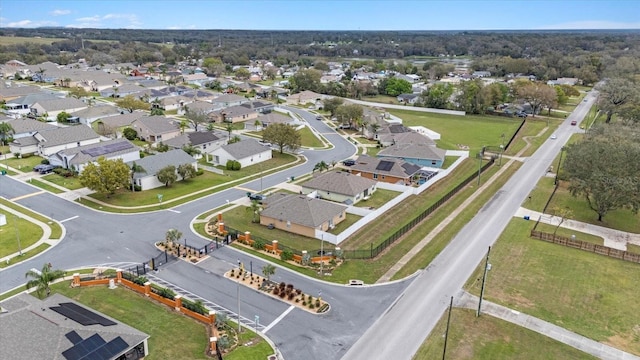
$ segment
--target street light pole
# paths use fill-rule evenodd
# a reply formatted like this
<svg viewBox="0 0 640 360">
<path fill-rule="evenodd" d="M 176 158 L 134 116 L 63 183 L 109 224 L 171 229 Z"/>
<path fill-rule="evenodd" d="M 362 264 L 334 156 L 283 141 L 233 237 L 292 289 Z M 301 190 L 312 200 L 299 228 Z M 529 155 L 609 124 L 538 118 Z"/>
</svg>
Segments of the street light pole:
<svg viewBox="0 0 640 360">
<path fill-rule="evenodd" d="M 320 266 L 320 275 L 322 278 L 323 274 L 323 259 L 324 255 L 323 246 L 323 234 L 321 234 L 321 246 L 320 255 L 321 259 Z"/>
<path fill-rule="evenodd" d="M 239 335 L 241 331 L 240 312 L 240 278 L 238 278 L 237 283 L 237 304 L 238 310 L 237 314 L 238 328 L 238 333 Z M 240 266 L 241 264 L 239 258 L 238 260 L 238 269 L 240 272 Z"/>
<path fill-rule="evenodd" d="M 480 180 L 482 164 L 482 153 L 479 152 L 477 155 L 479 161 L 478 178 L 477 185 L 480 186 Z"/>
<path fill-rule="evenodd" d="M 450 323 L 452 308 L 453 300 L 453 296 L 451 296 L 449 309 L 448 310 L 448 316 L 446 328 L 445 333 L 445 337 L 443 350 L 443 354 L 442 359 L 445 360 L 446 351 L 448 336 Z"/>
<path fill-rule="evenodd" d="M 17 240 L 19 251 L 19 256 L 23 256 L 22 252 L 20 239 L 18 226 L 17 225 L 18 219 L 19 219 L 17 215 L 14 215 L 14 226 L 16 233 Z"/>
<path fill-rule="evenodd" d="M 482 281 L 481 290 L 478 307 L 477 314 L 477 316 L 480 316 L 481 310 L 481 306 L 484 293 L 485 286 L 485 282 L 488 270 L 490 269 L 489 258 L 491 247 L 492 246 L 489 246 L 485 262 L 485 266 L 484 273 Z"/>
</svg>

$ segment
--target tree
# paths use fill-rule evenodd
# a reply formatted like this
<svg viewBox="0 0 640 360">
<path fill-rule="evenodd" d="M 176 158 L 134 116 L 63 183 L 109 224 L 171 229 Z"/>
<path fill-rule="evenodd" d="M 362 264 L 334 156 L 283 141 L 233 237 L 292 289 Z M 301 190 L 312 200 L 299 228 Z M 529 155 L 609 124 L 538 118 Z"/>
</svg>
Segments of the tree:
<svg viewBox="0 0 640 360">
<path fill-rule="evenodd" d="M 79 174 L 79 179 L 82 185 L 99 193 L 110 195 L 114 194 L 116 190 L 123 188 L 127 188 L 129 184 L 130 172 L 130 168 L 120 159 L 108 160 L 103 157 L 99 157 L 96 163 L 92 162 L 86 165 L 83 171 Z"/>
<path fill-rule="evenodd" d="M 159 170 L 157 174 L 156 175 L 158 179 L 161 183 L 164 183 L 166 187 L 168 187 L 177 180 L 176 167 L 173 165 L 169 165 Z"/>
<path fill-rule="evenodd" d="M 202 65 L 207 71 L 208 74 L 212 74 L 216 76 L 216 77 L 223 73 L 225 69 L 225 68 L 224 64 L 220 58 L 213 58 L 209 57 L 211 58 L 205 58 Z"/>
<path fill-rule="evenodd" d="M 540 111 L 542 107 L 552 107 L 557 98 L 557 94 L 554 88 L 545 84 L 530 82 L 517 88 L 517 96 L 528 102 L 532 108 L 533 116 Z"/>
<path fill-rule="evenodd" d="M 0 136 L 2 140 L 3 145 L 7 145 L 7 139 L 16 132 L 15 131 L 11 125 L 7 122 L 1 122 L 0 125 Z"/>
<path fill-rule="evenodd" d="M 257 200 L 251 200 L 250 206 L 248 208 L 247 206 L 247 211 L 251 211 L 252 217 L 252 222 L 255 223 L 259 223 L 259 215 L 262 210 L 262 208 L 260 204 Z"/>
<path fill-rule="evenodd" d="M 265 277 L 267 281 L 269 281 L 271 276 L 275 274 L 276 269 L 275 266 L 274 266 L 270 264 L 263 265 L 262 272 Z"/>
<path fill-rule="evenodd" d="M 153 107 L 150 112 L 150 115 L 153 116 L 163 116 L 164 114 L 164 110 L 161 108 L 157 107 Z"/>
<path fill-rule="evenodd" d="M 136 164 L 136 162 L 134 161 L 131 166 L 131 188 L 132 192 L 135 192 L 135 184 L 134 180 L 136 172 L 137 173 L 141 173 L 147 171 L 140 165 Z"/>
<path fill-rule="evenodd" d="M 76 87 L 69 90 L 68 91 L 68 95 L 72 97 L 80 99 L 80 98 L 87 97 L 90 95 L 84 88 L 80 87 Z"/>
<path fill-rule="evenodd" d="M 59 113 L 56 118 L 57 122 L 61 123 L 65 123 L 68 122 L 69 117 L 71 117 L 72 116 L 64 111 L 63 111 Z"/>
<path fill-rule="evenodd" d="M 315 69 L 307 69 L 296 72 L 289 80 L 291 89 L 295 92 L 299 92 L 304 90 L 317 91 L 321 86 L 320 80 L 322 76 L 322 72 Z"/>
<path fill-rule="evenodd" d="M 555 236 L 559 228 L 566 219 L 572 217 L 573 213 L 571 209 L 567 207 L 563 208 L 558 207 L 554 207 L 553 210 L 553 215 L 560 218 L 560 220 L 557 226 L 555 227 L 553 235 Z"/>
<path fill-rule="evenodd" d="M 252 75 L 251 74 L 248 69 L 241 67 L 242 68 L 238 68 L 235 72 L 235 77 L 238 79 L 243 80 L 250 79 L 248 78 Z"/>
<path fill-rule="evenodd" d="M 637 127 L 619 126 L 603 126 L 592 128 L 587 136 L 581 141 L 568 146 L 564 170 L 570 182 L 569 190 L 573 196 L 583 196 L 590 208 L 598 214 L 598 221 L 602 221 L 606 214 L 612 210 L 628 207 L 637 212 L 640 207 L 640 184 L 637 180 L 640 172 L 640 164 L 637 160 L 640 156 L 640 132 Z"/>
<path fill-rule="evenodd" d="M 467 81 L 460 83 L 460 92 L 456 98 L 458 105 L 458 107 L 468 113 L 475 114 L 479 114 L 484 113 L 486 106 L 482 94 L 483 84 L 480 79 L 474 79 L 476 80 Z"/>
<path fill-rule="evenodd" d="M 50 263 L 49 264 L 45 263 L 40 271 L 35 270 L 37 269 L 32 269 L 26 272 L 25 277 L 28 278 L 32 278 L 26 284 L 26 288 L 28 289 L 36 287 L 36 293 L 40 299 L 45 292 L 47 298 L 51 294 L 50 284 L 54 281 L 61 278 L 65 276 L 65 272 L 61 270 L 53 270 Z"/>
<path fill-rule="evenodd" d="M 480 95 L 482 99 L 482 103 L 487 106 L 497 107 L 500 104 L 504 103 L 507 99 L 509 91 L 508 87 L 506 85 L 499 83 L 493 83 L 486 86 L 482 87 Z"/>
<path fill-rule="evenodd" d="M 336 110 L 336 116 L 338 120 L 343 124 L 347 124 L 352 128 L 356 122 L 363 117 L 363 109 L 361 105 L 355 104 L 344 104 L 339 106 Z"/>
<path fill-rule="evenodd" d="M 170 229 L 166 232 L 165 239 L 168 242 L 178 242 L 180 238 L 181 238 L 183 234 L 179 230 L 175 229 Z"/>
<path fill-rule="evenodd" d="M 119 107 L 129 111 L 131 114 L 135 110 L 150 110 L 150 104 L 136 98 L 132 95 L 129 95 L 115 101 Z"/>
<path fill-rule="evenodd" d="M 189 144 L 182 146 L 182 150 L 184 151 L 191 156 L 197 155 L 201 154 L 201 150 L 198 148 L 190 144 Z"/>
<path fill-rule="evenodd" d="M 263 132 L 263 140 L 277 145 L 281 154 L 284 152 L 285 147 L 294 152 L 300 147 L 301 141 L 301 136 L 294 128 L 286 124 L 281 123 L 278 123 L 267 126 Z"/>
<path fill-rule="evenodd" d="M 194 178 L 196 175 L 196 171 L 195 167 L 191 164 L 183 164 L 178 166 L 177 171 L 180 176 L 183 180 L 188 180 L 186 179 Z"/>
<path fill-rule="evenodd" d="M 323 107 L 325 111 L 329 111 L 331 117 L 335 116 L 336 110 L 338 107 L 344 103 L 344 100 L 338 97 L 334 97 L 323 100 Z"/>
<path fill-rule="evenodd" d="M 449 100 L 453 94 L 454 88 L 451 84 L 436 84 L 429 88 L 426 98 L 423 96 L 425 99 L 425 106 L 430 108 L 445 109 L 449 108 Z"/>
<path fill-rule="evenodd" d="M 135 129 L 128 127 L 123 130 L 123 135 L 126 139 L 131 141 L 137 139 L 138 137 L 137 131 Z"/>
<path fill-rule="evenodd" d="M 393 77 L 389 77 L 384 83 L 384 93 L 391 96 L 397 96 L 401 94 L 410 93 L 412 92 L 412 86 L 410 82 L 406 80 Z"/>
<path fill-rule="evenodd" d="M 321 71 L 329 71 L 330 69 L 327 63 L 322 61 L 316 61 L 314 64 L 314 68 Z"/>
<path fill-rule="evenodd" d="M 325 170 L 328 170 L 329 168 L 328 164 L 324 161 L 319 161 L 321 162 L 316 163 L 313 169 L 313 171 L 314 173 L 317 169 L 320 173 L 321 172 Z"/>
<path fill-rule="evenodd" d="M 614 113 L 618 112 L 623 105 L 624 105 L 630 100 L 634 98 L 634 94 L 638 91 L 634 83 L 627 79 L 621 78 L 608 79 L 603 85 L 597 87 L 600 92 L 598 103 L 601 109 L 606 112 L 607 116 L 606 119 L 606 123 L 610 123 Z"/>
<path fill-rule="evenodd" d="M 199 109 L 191 109 L 190 110 L 188 106 L 185 106 L 185 116 L 188 121 L 192 124 L 196 132 L 198 131 L 198 126 L 203 123 L 207 122 L 207 116 L 204 111 L 203 111 Z"/>
</svg>

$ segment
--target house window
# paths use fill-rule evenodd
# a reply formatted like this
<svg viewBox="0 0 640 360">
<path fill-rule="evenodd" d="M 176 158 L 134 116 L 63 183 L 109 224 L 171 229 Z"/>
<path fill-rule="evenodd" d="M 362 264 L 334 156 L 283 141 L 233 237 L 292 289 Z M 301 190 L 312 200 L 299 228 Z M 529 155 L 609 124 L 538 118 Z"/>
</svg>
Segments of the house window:
<svg viewBox="0 0 640 360">
<path fill-rule="evenodd" d="M 376 173 L 373 174 L 373 179 L 378 179 L 378 174 Z"/>
<path fill-rule="evenodd" d="M 436 165 L 436 161 L 434 159 L 432 162 L 432 165 Z"/>
</svg>

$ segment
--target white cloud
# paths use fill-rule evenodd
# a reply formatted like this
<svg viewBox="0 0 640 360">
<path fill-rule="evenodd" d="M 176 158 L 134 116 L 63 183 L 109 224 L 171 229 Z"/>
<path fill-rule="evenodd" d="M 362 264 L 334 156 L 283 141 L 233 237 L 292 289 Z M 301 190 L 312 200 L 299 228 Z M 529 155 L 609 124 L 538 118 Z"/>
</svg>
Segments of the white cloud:
<svg viewBox="0 0 640 360">
<path fill-rule="evenodd" d="M 140 28 L 142 23 L 135 14 L 126 14 L 110 13 L 103 15 L 96 15 L 88 17 L 83 17 L 75 19 L 75 23 L 67 25 L 67 27 L 86 28 L 88 27 L 93 28 Z"/>
<path fill-rule="evenodd" d="M 58 16 L 67 15 L 71 13 L 71 11 L 69 10 L 59 9 L 57 9 L 50 12 L 50 15 L 54 16 Z"/>
<path fill-rule="evenodd" d="M 0 22 L 0 27 L 17 28 L 31 28 L 47 26 L 57 26 L 58 24 L 57 22 L 44 20 L 42 21 L 34 21 L 26 19 L 7 23 L 3 22 L 7 19 L 3 19 Z"/>
<path fill-rule="evenodd" d="M 579 21 L 562 23 L 542 26 L 538 29 L 564 29 L 571 30 L 594 29 L 640 29 L 640 22 L 617 22 L 613 21 L 593 20 L 587 20 L 585 21 Z"/>
</svg>

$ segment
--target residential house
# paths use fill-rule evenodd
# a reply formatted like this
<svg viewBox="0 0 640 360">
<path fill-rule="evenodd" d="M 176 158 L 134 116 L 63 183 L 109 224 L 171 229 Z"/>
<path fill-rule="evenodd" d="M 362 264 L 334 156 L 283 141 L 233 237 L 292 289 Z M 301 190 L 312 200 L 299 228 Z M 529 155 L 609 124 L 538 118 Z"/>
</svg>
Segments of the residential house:
<svg viewBox="0 0 640 360">
<path fill-rule="evenodd" d="M 221 110 L 215 111 L 210 114 L 210 118 L 214 121 L 219 123 L 223 122 L 230 123 L 244 122 L 249 121 L 247 122 L 253 123 L 258 117 L 258 113 L 256 110 L 242 106 L 243 105 L 238 105 L 225 108 Z"/>
<path fill-rule="evenodd" d="M 32 137 L 36 132 L 50 130 L 59 128 L 53 124 L 41 122 L 33 119 L 27 118 L 18 118 L 16 119 L 4 119 L 0 120 L 0 123 L 6 122 L 13 128 L 13 132 L 10 136 L 11 138 L 16 139 L 27 137 Z"/>
<path fill-rule="evenodd" d="M 31 113 L 35 116 L 41 116 L 46 117 L 47 120 L 51 121 L 55 121 L 59 113 L 64 112 L 68 113 L 68 114 L 88 108 L 87 104 L 80 100 L 75 98 L 57 98 L 55 99 L 36 101 L 31 107 Z"/>
<path fill-rule="evenodd" d="M 264 128 L 273 124 L 277 123 L 290 124 L 290 125 L 295 124 L 297 120 L 287 115 L 277 112 L 273 112 L 265 114 L 259 114 L 256 120 L 260 123 L 257 126 L 256 121 L 250 122 L 245 122 L 244 126 L 246 130 L 260 131 Z"/>
<path fill-rule="evenodd" d="M 140 149 L 126 139 L 120 138 L 73 148 L 62 150 L 48 157 L 49 163 L 54 166 L 59 166 L 79 172 L 83 171 L 85 166 L 90 163 L 95 162 L 101 157 L 111 160 L 121 159 L 125 162 L 135 161 L 140 159 Z"/>
<path fill-rule="evenodd" d="M 578 83 L 579 79 L 577 78 L 558 78 L 555 80 L 551 80 L 547 81 L 548 86 L 549 85 L 565 85 L 574 86 Z"/>
<path fill-rule="evenodd" d="M 136 131 L 139 138 L 145 141 L 155 144 L 168 140 L 179 135 L 180 135 L 180 129 L 176 123 L 169 118 L 162 116 L 146 116 L 135 120 L 131 123 L 131 127 Z"/>
<path fill-rule="evenodd" d="M 476 71 L 472 73 L 472 77 L 477 78 L 484 78 L 489 77 L 491 76 L 491 72 L 487 71 Z"/>
<path fill-rule="evenodd" d="M 397 137 L 402 135 L 411 131 L 409 128 L 407 128 L 401 124 L 394 124 L 386 123 L 379 127 L 374 135 L 374 139 L 378 141 L 380 145 L 384 147 L 389 146 L 395 143 Z"/>
<path fill-rule="evenodd" d="M 178 114 L 183 115 L 188 111 L 196 112 L 200 112 L 207 115 L 218 109 L 215 105 L 205 101 L 193 101 L 188 103 L 187 103 L 182 107 L 178 110 Z"/>
<path fill-rule="evenodd" d="M 302 190 L 302 194 L 311 194 L 318 198 L 346 204 L 347 205 L 352 205 L 369 196 L 375 191 L 377 182 L 368 178 L 351 174 L 347 172 L 337 171 L 331 171 L 319 175 L 308 181 L 301 184 Z"/>
<path fill-rule="evenodd" d="M 57 127 L 53 129 L 38 131 L 32 136 L 23 137 L 15 139 L 10 145 L 10 150 L 13 153 L 26 154 L 36 154 L 40 156 L 46 157 L 65 149 L 83 146 L 99 142 L 101 137 L 91 129 L 92 128 L 82 125 L 66 127 Z"/>
<path fill-rule="evenodd" d="M 273 225 L 275 228 L 309 237 L 314 238 L 316 230 L 325 231 L 332 229 L 346 218 L 346 206 L 323 200 L 312 198 L 304 195 L 279 193 L 274 195 L 270 195 L 266 203 L 266 208 L 261 211 L 260 216 L 260 224 L 266 226 Z"/>
<path fill-rule="evenodd" d="M 101 97 L 107 97 L 122 98 L 131 95 L 141 98 L 145 93 L 151 94 L 150 90 L 138 85 L 132 84 L 124 84 L 119 86 L 112 86 L 114 87 L 104 89 L 99 92 Z"/>
<path fill-rule="evenodd" d="M 242 168 L 243 168 L 266 161 L 272 158 L 272 151 L 270 146 L 264 145 L 253 139 L 246 139 L 235 143 L 224 145 L 217 149 L 211 152 L 213 163 L 217 165 L 226 165 L 227 161 L 231 160 L 240 162 Z"/>
<path fill-rule="evenodd" d="M 92 309 L 60 294 L 56 293 L 41 300 L 24 292 L 0 302 L 0 319 L 3 329 L 0 339 L 0 358 L 8 359 L 144 359 L 148 354 L 148 335 L 136 329 Z"/>
<path fill-rule="evenodd" d="M 113 116 L 120 115 L 120 111 L 116 107 L 109 105 L 97 105 L 99 106 L 94 106 L 70 113 L 71 117 L 78 119 L 78 122 L 82 124 L 89 125 L 98 120 L 108 117 Z"/>
<path fill-rule="evenodd" d="M 186 146 L 191 146 L 200 151 L 201 154 L 206 154 L 211 153 L 215 150 L 226 144 L 227 142 L 226 136 L 212 131 L 203 132 L 197 131 L 199 132 L 189 132 L 165 141 L 164 144 L 168 145 L 170 148 L 181 149 Z M 200 156 L 194 156 L 194 158 L 200 158 Z"/>
<path fill-rule="evenodd" d="M 53 93 L 44 92 L 40 91 L 40 92 L 33 93 L 13 99 L 12 101 L 5 103 L 6 112 L 15 117 L 25 116 L 31 113 L 31 105 L 39 101 L 59 99 L 63 97 L 57 95 Z"/>
<path fill-rule="evenodd" d="M 275 109 L 275 104 L 271 103 L 272 102 L 256 101 L 252 101 L 239 105 L 250 109 L 252 109 L 261 114 L 269 113 Z"/>
<path fill-rule="evenodd" d="M 202 73 L 196 73 L 192 74 L 187 74 L 182 76 L 185 83 L 199 86 L 203 86 L 207 83 L 213 80 L 213 79 L 208 77 L 206 74 Z"/>
<path fill-rule="evenodd" d="M 214 104 L 216 109 L 224 108 L 243 104 L 250 101 L 247 98 L 233 94 L 223 94 L 210 101 Z"/>
<path fill-rule="evenodd" d="M 418 102 L 420 98 L 420 94 L 401 94 L 397 96 L 397 100 L 402 103 L 412 105 Z"/>
<path fill-rule="evenodd" d="M 140 172 L 135 172 L 133 175 L 134 184 L 138 186 L 143 190 L 148 190 L 166 185 L 157 179 L 157 173 L 164 168 L 168 166 L 174 166 L 177 173 L 177 168 L 181 165 L 191 164 L 196 170 L 198 169 L 197 160 L 179 148 L 172 150 L 145 157 L 134 162 L 144 170 Z M 132 166 L 133 162 L 127 162 L 127 165 Z M 179 176 L 177 180 L 181 180 Z"/>
<path fill-rule="evenodd" d="M 299 93 L 293 94 L 288 96 L 286 100 L 287 104 L 303 104 L 312 103 L 314 104 L 320 101 L 324 98 L 324 95 L 316 93 L 312 91 L 305 90 Z"/>
<path fill-rule="evenodd" d="M 103 118 L 97 121 L 97 131 L 101 134 L 109 134 L 118 135 L 120 129 L 130 126 L 135 120 L 139 119 L 148 115 L 148 113 L 143 111 L 135 111 L 130 113 L 126 112 L 119 115 L 112 116 Z"/>
<path fill-rule="evenodd" d="M 42 93 L 41 88 L 36 86 L 24 85 L 16 83 L 10 82 L 7 83 L 0 81 L 0 100 L 8 103 L 18 98 L 32 94 Z"/>
<path fill-rule="evenodd" d="M 394 158 L 375 158 L 365 155 L 361 155 L 356 160 L 355 164 L 349 167 L 348 171 L 353 174 L 357 175 L 378 181 L 396 184 L 410 185 L 414 176 L 420 171 L 421 167 L 403 160 Z"/>
<path fill-rule="evenodd" d="M 194 102 L 198 101 L 203 102 L 211 102 L 222 94 L 200 89 L 196 89 L 194 90 L 186 91 L 181 94 L 184 97 L 188 98 L 190 102 Z"/>
<path fill-rule="evenodd" d="M 440 168 L 444 162 L 446 151 L 441 149 L 437 148 L 433 140 L 423 135 L 413 132 L 409 132 L 397 137 L 395 143 L 390 146 L 379 151 L 376 157 L 393 158 L 400 159 L 419 166 L 424 166 Z"/>
</svg>

